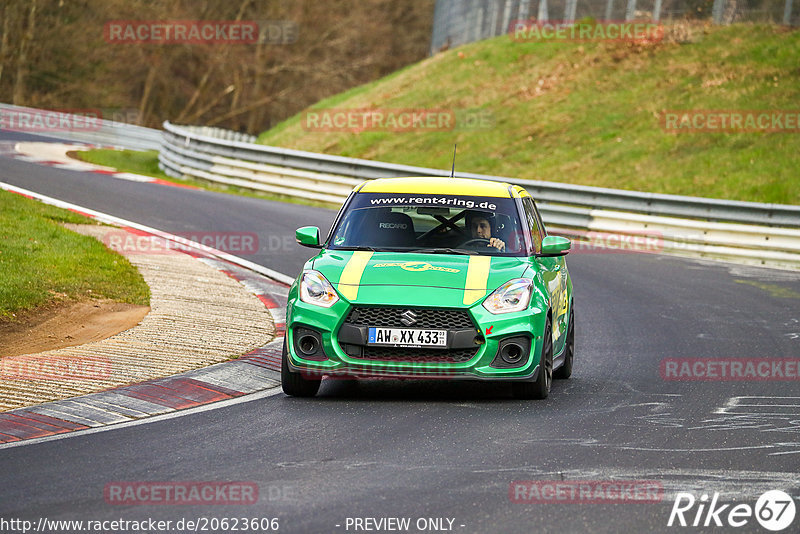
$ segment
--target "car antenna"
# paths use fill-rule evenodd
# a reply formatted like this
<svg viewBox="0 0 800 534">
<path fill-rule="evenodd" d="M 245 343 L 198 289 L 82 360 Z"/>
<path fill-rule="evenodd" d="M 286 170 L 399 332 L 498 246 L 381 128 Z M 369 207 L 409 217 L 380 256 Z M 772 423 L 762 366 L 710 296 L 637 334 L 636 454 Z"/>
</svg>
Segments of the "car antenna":
<svg viewBox="0 0 800 534">
<path fill-rule="evenodd" d="M 454 151 L 452 167 L 451 174 L 451 178 L 455 177 L 454 176 L 455 163 L 456 155 L 457 144 L 454 144 Z"/>
</svg>

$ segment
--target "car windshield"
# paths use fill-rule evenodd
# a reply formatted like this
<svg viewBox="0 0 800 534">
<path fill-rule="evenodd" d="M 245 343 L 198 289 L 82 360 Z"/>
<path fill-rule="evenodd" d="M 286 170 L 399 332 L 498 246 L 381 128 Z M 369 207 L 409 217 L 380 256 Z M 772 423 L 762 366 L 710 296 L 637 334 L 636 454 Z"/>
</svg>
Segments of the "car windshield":
<svg viewBox="0 0 800 534">
<path fill-rule="evenodd" d="M 354 196 L 346 212 L 335 228 L 328 243 L 330 249 L 358 249 L 382 251 L 409 251 L 429 253 L 496 255 L 524 255 L 525 245 L 515 201 L 510 198 L 417 194 L 401 196 L 393 194 L 359 193 Z"/>
</svg>

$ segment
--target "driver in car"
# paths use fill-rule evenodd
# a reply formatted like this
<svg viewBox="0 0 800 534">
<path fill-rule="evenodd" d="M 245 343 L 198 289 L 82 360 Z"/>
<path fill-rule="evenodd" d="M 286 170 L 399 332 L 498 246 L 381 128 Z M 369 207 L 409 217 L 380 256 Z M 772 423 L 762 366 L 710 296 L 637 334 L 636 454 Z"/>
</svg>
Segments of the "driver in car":
<svg viewBox="0 0 800 534">
<path fill-rule="evenodd" d="M 496 232 L 494 225 L 494 217 L 488 213 L 480 212 L 468 211 L 466 215 L 466 221 L 467 227 L 471 233 L 473 239 L 484 239 L 488 241 L 487 246 L 494 247 L 501 251 L 505 251 L 505 241 L 493 236 Z"/>
</svg>

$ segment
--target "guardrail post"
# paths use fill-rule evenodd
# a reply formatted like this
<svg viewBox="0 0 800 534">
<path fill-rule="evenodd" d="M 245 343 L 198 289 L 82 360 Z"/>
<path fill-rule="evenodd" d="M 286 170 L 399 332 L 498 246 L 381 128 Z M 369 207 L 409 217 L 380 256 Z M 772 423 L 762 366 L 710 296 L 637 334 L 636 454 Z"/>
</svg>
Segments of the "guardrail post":
<svg viewBox="0 0 800 534">
<path fill-rule="evenodd" d="M 538 12 L 537 17 L 537 21 L 548 21 L 549 19 L 548 7 L 547 0 L 539 0 Z"/>
<path fill-rule="evenodd" d="M 510 25 L 511 17 L 512 5 L 514 2 L 514 0 L 506 0 L 505 5 L 502 22 L 502 25 L 498 33 L 498 35 L 502 34 L 507 32 Z"/>
<path fill-rule="evenodd" d="M 493 37 L 495 34 L 498 17 L 499 0 L 489 0 L 491 12 L 489 25 L 485 34 L 484 33 L 484 38 Z"/>
<path fill-rule="evenodd" d="M 447 17 L 444 13 L 449 6 L 449 0 L 436 0 L 434 9 L 433 28 L 430 49 L 430 55 L 435 54 L 444 43 L 449 33 L 449 21 Z"/>
<path fill-rule="evenodd" d="M 635 19 L 636 4 L 636 0 L 628 0 L 626 11 L 625 20 L 628 21 Z"/>
<path fill-rule="evenodd" d="M 577 0 L 567 0 L 565 5 L 565 9 L 564 20 L 567 21 L 574 21 L 576 14 Z"/>
<path fill-rule="evenodd" d="M 660 12 L 662 8 L 662 0 L 655 0 L 652 17 L 653 16 L 653 21 L 659 21 L 660 19 Z"/>
<path fill-rule="evenodd" d="M 486 0 L 475 0 L 480 4 L 480 8 L 476 9 L 475 10 L 476 15 L 473 27 L 473 37 L 470 41 L 475 41 L 482 38 L 483 28 L 483 24 L 486 8 Z"/>
<path fill-rule="evenodd" d="M 725 0 L 714 0 L 712 8 L 712 19 L 714 24 L 721 24 L 722 17 L 724 9 L 725 4 Z"/>
<path fill-rule="evenodd" d="M 527 21 L 529 17 L 530 9 L 530 4 L 532 0 L 520 0 L 520 3 L 518 12 L 517 19 L 521 21 Z"/>
</svg>

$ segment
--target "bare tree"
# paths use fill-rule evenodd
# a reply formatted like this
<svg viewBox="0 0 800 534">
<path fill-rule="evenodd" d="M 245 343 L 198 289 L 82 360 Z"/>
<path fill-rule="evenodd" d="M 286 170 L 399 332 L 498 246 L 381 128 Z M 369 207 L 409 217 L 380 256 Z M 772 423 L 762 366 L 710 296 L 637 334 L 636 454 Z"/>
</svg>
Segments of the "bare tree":
<svg viewBox="0 0 800 534">
<path fill-rule="evenodd" d="M 158 127 L 163 120 L 219 125 L 256 134 L 321 99 L 392 72 L 427 56 L 434 0 L 399 2 L 392 0 L 234 0 L 50 0 L 3 0 L 3 39 L 0 43 L 0 100 L 41 107 L 137 109 L 142 124 Z M 111 20 L 147 21 L 192 20 L 281 21 L 295 24 L 299 31 L 296 42 L 279 44 L 185 44 L 108 42 L 103 28 Z"/>
<path fill-rule="evenodd" d="M 28 53 L 28 49 L 35 37 L 35 27 L 37 4 L 37 0 L 31 0 L 28 13 L 27 24 L 19 46 L 19 51 L 17 59 L 17 69 L 13 92 L 12 103 L 17 104 L 22 104 L 25 99 L 25 78 L 28 71 L 27 57 Z"/>
<path fill-rule="evenodd" d="M 3 20 L 2 38 L 0 38 L 0 83 L 2 83 L 2 76 L 6 63 L 10 58 L 10 33 L 13 22 L 15 18 L 15 4 L 10 3 L 2 7 L 2 14 L 0 14 Z"/>
</svg>

